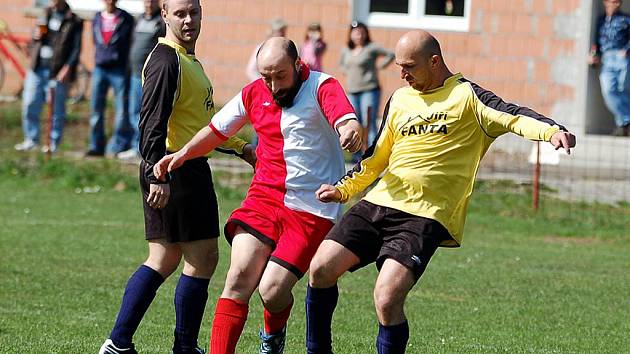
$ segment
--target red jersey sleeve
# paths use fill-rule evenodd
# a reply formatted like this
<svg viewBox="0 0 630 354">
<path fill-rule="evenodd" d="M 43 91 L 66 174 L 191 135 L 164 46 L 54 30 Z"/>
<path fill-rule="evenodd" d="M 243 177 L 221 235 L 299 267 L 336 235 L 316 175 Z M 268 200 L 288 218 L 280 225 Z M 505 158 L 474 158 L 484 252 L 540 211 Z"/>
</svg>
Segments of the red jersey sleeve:
<svg viewBox="0 0 630 354">
<path fill-rule="evenodd" d="M 334 128 L 343 121 L 350 119 L 357 119 L 354 109 L 340 83 L 334 78 L 330 77 L 320 84 L 317 94 L 318 101 L 323 113 L 330 124 Z"/>
</svg>

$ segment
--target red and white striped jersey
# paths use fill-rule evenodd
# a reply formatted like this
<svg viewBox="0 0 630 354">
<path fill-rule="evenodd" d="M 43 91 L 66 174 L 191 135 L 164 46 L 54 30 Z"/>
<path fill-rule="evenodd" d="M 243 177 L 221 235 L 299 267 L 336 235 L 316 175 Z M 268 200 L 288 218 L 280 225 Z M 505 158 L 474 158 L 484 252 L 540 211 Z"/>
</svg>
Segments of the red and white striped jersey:
<svg viewBox="0 0 630 354">
<path fill-rule="evenodd" d="M 323 73 L 310 70 L 302 64 L 301 75 L 302 85 L 291 107 L 281 107 L 274 102 L 272 94 L 261 78 L 244 87 L 241 92 L 228 102 L 212 119 L 210 125 L 214 132 L 226 139 L 236 133 L 249 120 L 258 135 L 257 160 L 255 173 L 247 196 L 259 196 L 281 200 L 290 209 L 304 211 L 334 221 L 340 216 L 341 208 L 338 203 L 323 203 L 316 200 L 315 193 L 322 183 L 333 184 L 345 173 L 344 160 L 336 128 L 339 123 L 349 119 L 357 119 L 354 110 L 339 82 L 332 77 Z"/>
</svg>

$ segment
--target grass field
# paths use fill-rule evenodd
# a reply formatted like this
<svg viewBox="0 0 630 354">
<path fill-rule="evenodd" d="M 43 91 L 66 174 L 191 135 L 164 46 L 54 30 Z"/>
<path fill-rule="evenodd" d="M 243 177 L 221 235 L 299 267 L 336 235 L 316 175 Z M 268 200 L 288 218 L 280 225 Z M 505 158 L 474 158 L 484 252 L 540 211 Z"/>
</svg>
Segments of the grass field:
<svg viewBox="0 0 630 354">
<path fill-rule="evenodd" d="M 629 207 L 573 205 L 545 197 L 541 213 L 532 214 L 526 188 L 505 182 L 479 184 L 470 209 L 463 249 L 440 249 L 421 281 L 411 294 L 406 308 L 412 330 L 408 353 L 520 353 L 621 353 L 630 351 L 630 274 Z M 95 353 L 111 329 L 127 278 L 146 257 L 141 208 L 134 168 L 107 161 L 67 161 L 57 158 L 47 164 L 32 155 L 16 155 L 4 146 L 0 163 L 0 298 L 0 353 Z M 343 277 L 340 283 L 341 296 L 334 323 L 335 353 L 372 353 L 377 328 L 371 293 L 376 273 L 373 266 Z M 174 315 L 172 297 L 177 277 L 172 277 L 162 287 L 134 339 L 141 353 L 168 353 L 171 344 Z M 296 286 L 296 303 L 290 323 L 286 354 L 304 352 L 304 301 L 305 280 Z M 211 315 L 226 272 L 229 246 L 221 239 L 221 262 L 210 286 L 200 345 L 207 346 Z M 256 353 L 258 328 L 262 325 L 262 309 L 256 297 L 250 303 L 250 316 L 238 349 L 238 353 Z M 229 188 L 220 184 L 224 176 L 215 176 L 223 219 L 241 202 L 245 187 Z M 595 206 L 600 213 L 590 213 Z"/>
<path fill-rule="evenodd" d="M 478 183 L 470 208 L 462 249 L 440 249 L 406 305 L 412 333 L 407 353 L 630 353 L 630 239 L 630 203 L 614 206 L 560 202 L 549 189 L 543 196 L 540 213 L 532 213 L 528 187 L 499 181 Z M 0 105 L 0 277 L 0 353 L 95 353 L 112 328 L 127 278 L 146 257 L 141 205 L 135 167 L 106 160 L 75 161 L 57 157 L 46 164 L 37 154 L 16 154 L 11 147 L 20 137 L 19 104 Z M 371 295 L 376 273 L 372 266 L 344 277 L 340 282 L 341 295 L 334 322 L 334 346 L 337 354 L 372 354 L 377 327 Z M 172 298 L 177 279 L 175 275 L 163 285 L 134 339 L 141 353 L 170 353 L 174 320 Z M 304 283 L 303 279 L 295 289 L 296 303 L 289 327 L 287 354 L 304 353 Z M 229 246 L 221 239 L 221 261 L 210 285 L 209 297 L 199 343 L 206 347 L 215 303 L 226 274 Z M 63 151 L 86 149 L 86 103 L 73 108 L 67 126 Z M 223 182 L 244 180 L 215 173 L 222 220 L 243 200 L 245 185 L 225 186 Z M 257 353 L 257 332 L 262 324 L 262 311 L 258 298 L 251 299 L 250 316 L 237 352 Z"/>
</svg>

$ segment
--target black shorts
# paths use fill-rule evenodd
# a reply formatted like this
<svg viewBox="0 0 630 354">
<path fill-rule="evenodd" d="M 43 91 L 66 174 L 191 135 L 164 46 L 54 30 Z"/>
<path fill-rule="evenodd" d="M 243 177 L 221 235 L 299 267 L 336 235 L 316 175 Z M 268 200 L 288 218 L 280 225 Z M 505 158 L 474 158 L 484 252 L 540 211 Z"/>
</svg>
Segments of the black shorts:
<svg viewBox="0 0 630 354">
<path fill-rule="evenodd" d="M 329 233 L 326 238 L 338 242 L 359 257 L 361 263 L 349 270 L 355 271 L 375 261 L 379 271 L 385 259 L 391 258 L 407 267 L 413 271 L 416 281 L 421 277 L 430 259 L 442 241 L 451 237 L 446 229 L 438 222 L 432 219 L 417 216 L 395 209 L 381 206 L 362 200 L 346 212 L 342 218 Z"/>
<path fill-rule="evenodd" d="M 146 201 L 149 194 L 149 185 L 142 172 L 144 168 L 140 165 L 140 183 L 143 199 L 145 226 L 145 235 L 147 240 L 164 238 L 169 242 L 184 242 L 216 238 L 220 235 L 218 206 L 213 184 L 211 172 L 206 157 L 186 161 L 180 168 L 170 172 L 170 190 L 171 194 L 165 209 L 153 209 Z"/>
</svg>

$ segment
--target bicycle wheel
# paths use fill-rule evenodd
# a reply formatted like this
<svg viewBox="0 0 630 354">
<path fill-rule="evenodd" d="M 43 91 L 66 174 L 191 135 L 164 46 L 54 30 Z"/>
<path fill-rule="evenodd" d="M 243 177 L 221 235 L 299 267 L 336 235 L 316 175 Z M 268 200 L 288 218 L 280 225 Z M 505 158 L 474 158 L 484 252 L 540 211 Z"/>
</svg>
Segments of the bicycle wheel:
<svg viewBox="0 0 630 354">
<path fill-rule="evenodd" d="M 79 63 L 77 67 L 77 73 L 75 81 L 71 84 L 67 94 L 68 103 L 72 104 L 76 104 L 85 100 L 90 87 L 91 73 L 83 63 Z"/>
</svg>

